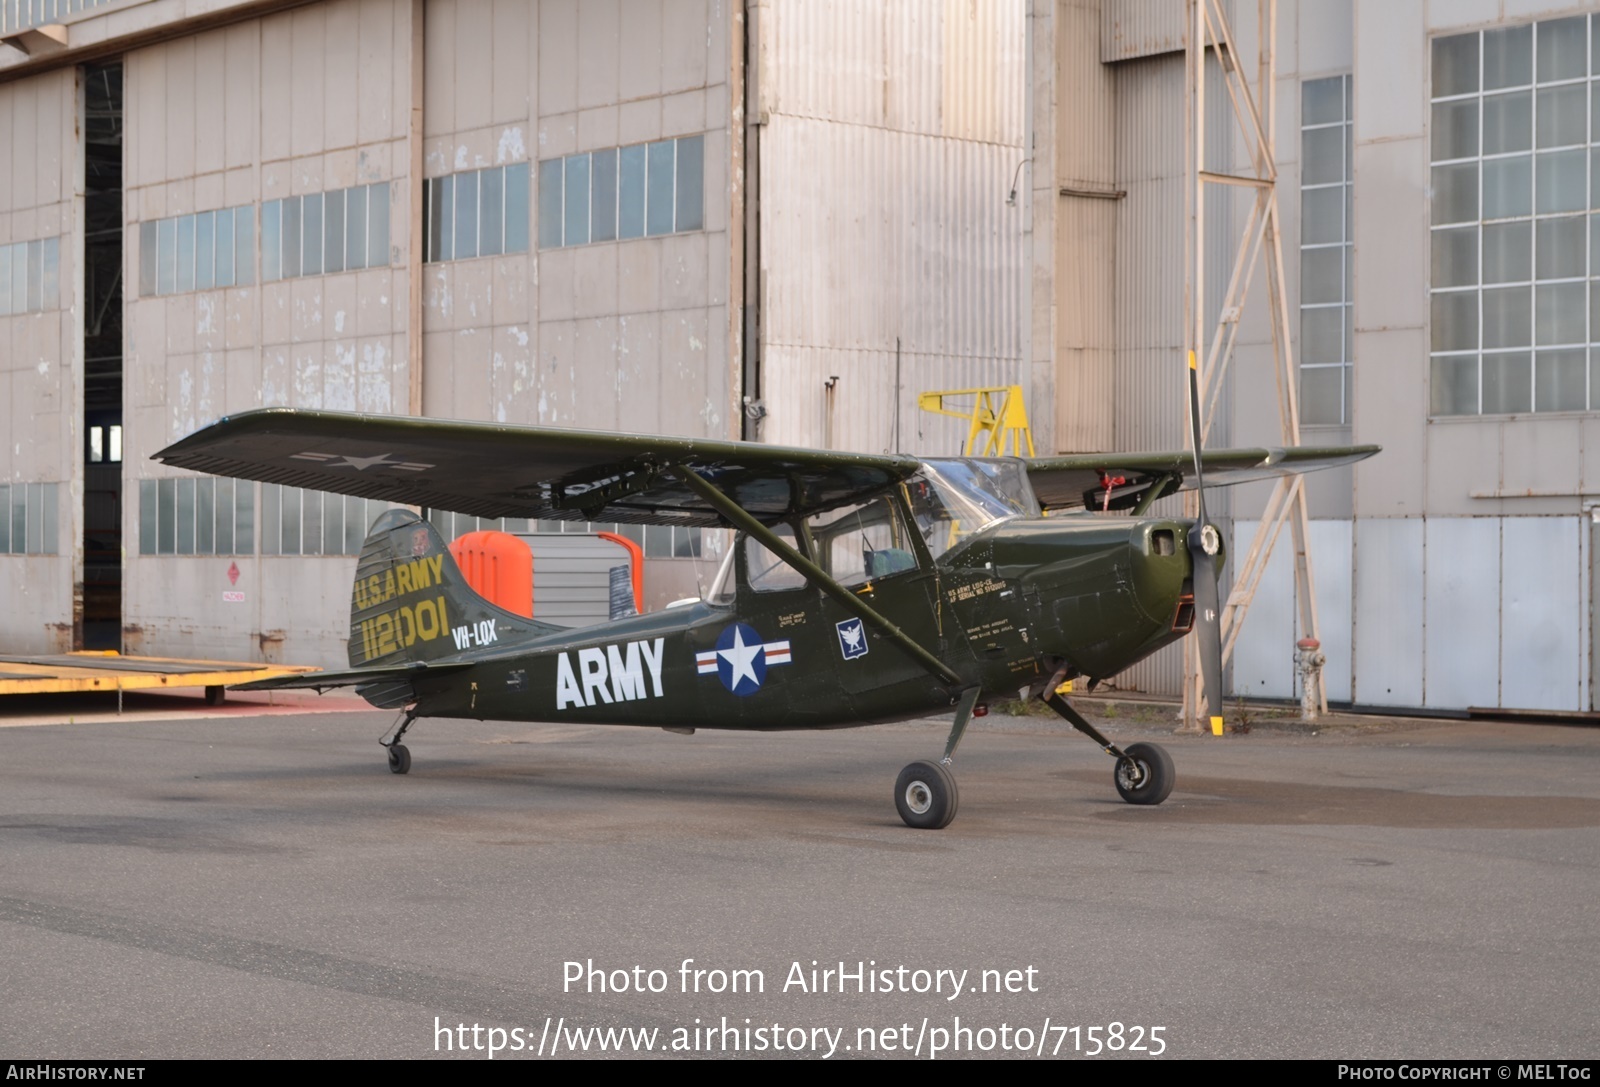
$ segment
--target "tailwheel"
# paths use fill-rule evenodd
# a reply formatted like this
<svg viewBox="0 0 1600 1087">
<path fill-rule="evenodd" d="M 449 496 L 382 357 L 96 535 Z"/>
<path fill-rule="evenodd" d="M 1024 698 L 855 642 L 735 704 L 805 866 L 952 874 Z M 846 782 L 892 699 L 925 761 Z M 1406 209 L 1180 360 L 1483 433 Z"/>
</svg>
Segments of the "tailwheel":
<svg viewBox="0 0 1600 1087">
<path fill-rule="evenodd" d="M 393 736 L 387 739 L 380 738 L 379 743 L 387 750 L 388 764 L 392 773 L 399 775 L 407 774 L 411 766 L 411 757 L 409 751 L 401 742 L 405 734 L 417 719 L 417 710 L 414 706 L 403 710 L 391 729 Z"/>
<path fill-rule="evenodd" d="M 955 779 L 946 767 L 938 763 L 922 760 L 908 765 L 901 772 L 895 785 L 895 804 L 902 819 L 909 827 L 921 829 L 942 829 L 952 821 L 957 811 L 959 797 Z"/>
<path fill-rule="evenodd" d="M 1158 805 L 1168 797 L 1175 783 L 1175 771 L 1171 758 L 1161 746 L 1149 743 L 1137 743 L 1128 746 L 1116 763 L 1114 779 L 1117 790 L 1127 803 L 1139 805 Z"/>
</svg>

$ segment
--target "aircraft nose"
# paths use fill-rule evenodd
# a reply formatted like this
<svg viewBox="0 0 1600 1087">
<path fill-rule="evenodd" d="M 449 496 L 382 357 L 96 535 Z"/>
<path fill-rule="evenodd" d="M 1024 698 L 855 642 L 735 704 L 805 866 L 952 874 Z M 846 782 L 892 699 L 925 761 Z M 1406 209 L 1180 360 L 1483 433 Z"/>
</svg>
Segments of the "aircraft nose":
<svg viewBox="0 0 1600 1087">
<path fill-rule="evenodd" d="M 1153 620 L 1169 622 L 1172 632 L 1185 632 L 1193 628 L 1194 604 L 1189 551 L 1185 544 L 1187 527 L 1182 521 L 1144 521 L 1137 526 L 1129 541 L 1135 573 L 1134 581 L 1141 606 Z"/>
</svg>

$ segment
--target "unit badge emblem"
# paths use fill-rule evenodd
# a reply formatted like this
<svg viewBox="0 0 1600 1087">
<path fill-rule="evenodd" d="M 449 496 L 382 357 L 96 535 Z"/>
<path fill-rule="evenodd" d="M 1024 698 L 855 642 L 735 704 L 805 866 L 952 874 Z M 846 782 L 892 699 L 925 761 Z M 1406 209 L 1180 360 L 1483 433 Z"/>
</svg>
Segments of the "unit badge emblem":
<svg viewBox="0 0 1600 1087">
<path fill-rule="evenodd" d="M 867 655 L 869 648 L 863 621 L 858 617 L 836 623 L 836 629 L 843 659 L 850 660 Z"/>
</svg>

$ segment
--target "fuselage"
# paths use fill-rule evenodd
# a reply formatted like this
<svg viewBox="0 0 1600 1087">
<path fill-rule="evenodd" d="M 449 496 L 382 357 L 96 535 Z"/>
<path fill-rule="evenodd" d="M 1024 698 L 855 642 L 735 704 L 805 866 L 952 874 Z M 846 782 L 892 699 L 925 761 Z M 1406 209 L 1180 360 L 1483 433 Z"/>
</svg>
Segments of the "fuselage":
<svg viewBox="0 0 1600 1087">
<path fill-rule="evenodd" d="M 1014 697 L 1065 667 L 1069 675 L 1111 676 L 1184 634 L 1190 625 L 1192 606 L 1186 606 L 1190 568 L 1183 521 L 1083 515 L 1042 519 L 1010 518 L 967 536 L 932 560 L 925 550 L 908 551 L 910 566 L 870 579 L 853 591 L 870 609 L 944 662 L 963 681 L 955 686 L 930 673 L 884 630 L 802 580 L 761 589 L 741 562 L 734 565 L 723 597 L 589 627 L 554 631 L 472 651 L 473 668 L 415 684 L 420 716 L 762 730 L 840 727 L 927 715 L 949 709 L 959 689 L 979 686 L 985 698 Z"/>
</svg>

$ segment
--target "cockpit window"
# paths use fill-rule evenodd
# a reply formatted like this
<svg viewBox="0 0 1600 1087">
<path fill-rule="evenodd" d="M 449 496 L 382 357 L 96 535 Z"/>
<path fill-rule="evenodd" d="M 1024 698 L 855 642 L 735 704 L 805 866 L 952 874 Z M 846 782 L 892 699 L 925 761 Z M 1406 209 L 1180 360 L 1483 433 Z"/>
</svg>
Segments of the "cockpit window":
<svg viewBox="0 0 1600 1087">
<path fill-rule="evenodd" d="M 842 585 L 852 587 L 880 578 L 917 569 L 917 559 L 893 497 L 886 495 L 869 501 L 828 511 L 808 519 L 811 537 L 815 544 L 818 563 Z"/>
<path fill-rule="evenodd" d="M 906 483 L 915 525 L 925 540 L 930 554 L 936 558 L 969 536 L 1003 520 L 1041 515 L 1022 461 L 1006 459 L 953 459 L 925 461 L 921 471 Z"/>
<path fill-rule="evenodd" d="M 744 535 L 742 542 L 744 552 L 746 576 L 750 587 L 759 592 L 783 591 L 804 587 L 807 578 L 753 537 Z M 793 527 L 787 524 L 772 525 L 773 532 L 787 545 L 798 550 Z"/>
</svg>

